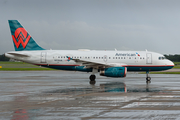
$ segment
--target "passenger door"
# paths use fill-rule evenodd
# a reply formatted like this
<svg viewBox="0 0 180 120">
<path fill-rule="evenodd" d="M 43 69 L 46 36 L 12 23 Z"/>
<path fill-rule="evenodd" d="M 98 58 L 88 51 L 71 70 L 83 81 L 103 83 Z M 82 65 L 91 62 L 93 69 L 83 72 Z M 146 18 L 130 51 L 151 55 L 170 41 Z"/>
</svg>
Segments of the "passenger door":
<svg viewBox="0 0 180 120">
<path fill-rule="evenodd" d="M 41 63 L 46 63 L 46 52 L 41 52 Z"/>
<path fill-rule="evenodd" d="M 152 64 L 152 54 L 151 53 L 147 53 L 146 56 L 146 64 Z"/>
</svg>

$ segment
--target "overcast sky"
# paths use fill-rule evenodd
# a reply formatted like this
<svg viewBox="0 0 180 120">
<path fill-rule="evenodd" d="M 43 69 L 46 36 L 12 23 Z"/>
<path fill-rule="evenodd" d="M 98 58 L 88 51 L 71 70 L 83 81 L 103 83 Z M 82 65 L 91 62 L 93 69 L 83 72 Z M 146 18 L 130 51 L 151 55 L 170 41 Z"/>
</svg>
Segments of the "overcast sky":
<svg viewBox="0 0 180 120">
<path fill-rule="evenodd" d="M 0 0 L 0 54 L 14 50 L 14 49 L 8 23 L 8 20 L 18 20 L 40 46 L 46 49 L 56 49 L 60 50 L 73 49 L 110 50 L 114 50 L 115 48 L 118 50 L 145 50 L 157 52 L 164 54 L 180 54 L 180 0 Z"/>
</svg>

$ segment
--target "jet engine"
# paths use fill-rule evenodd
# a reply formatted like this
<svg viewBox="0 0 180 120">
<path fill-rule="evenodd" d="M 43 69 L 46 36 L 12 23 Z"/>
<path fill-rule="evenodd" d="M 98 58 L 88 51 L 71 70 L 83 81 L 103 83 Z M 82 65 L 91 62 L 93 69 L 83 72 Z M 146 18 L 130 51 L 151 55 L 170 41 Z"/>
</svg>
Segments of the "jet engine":
<svg viewBox="0 0 180 120">
<path fill-rule="evenodd" d="M 100 75 L 102 76 L 111 77 L 126 77 L 127 69 L 126 67 L 109 67 L 111 68 L 106 68 L 100 71 Z"/>
</svg>

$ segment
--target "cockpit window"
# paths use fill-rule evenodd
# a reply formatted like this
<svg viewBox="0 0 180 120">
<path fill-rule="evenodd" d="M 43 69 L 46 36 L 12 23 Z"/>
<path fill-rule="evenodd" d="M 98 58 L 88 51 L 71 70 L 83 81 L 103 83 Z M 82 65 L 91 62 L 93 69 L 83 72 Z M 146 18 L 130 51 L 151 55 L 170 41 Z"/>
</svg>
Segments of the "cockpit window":
<svg viewBox="0 0 180 120">
<path fill-rule="evenodd" d="M 159 57 L 159 60 L 163 60 L 166 59 L 164 56 L 163 57 Z"/>
</svg>

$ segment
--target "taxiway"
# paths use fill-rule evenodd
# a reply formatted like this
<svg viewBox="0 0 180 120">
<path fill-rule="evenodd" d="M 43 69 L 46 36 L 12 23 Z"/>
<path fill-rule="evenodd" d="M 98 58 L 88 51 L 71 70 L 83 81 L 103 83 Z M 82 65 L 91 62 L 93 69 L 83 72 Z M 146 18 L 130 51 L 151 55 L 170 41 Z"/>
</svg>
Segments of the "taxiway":
<svg viewBox="0 0 180 120">
<path fill-rule="evenodd" d="M 102 77 L 97 75 L 96 85 L 89 85 L 88 76 L 89 78 L 90 73 L 73 72 L 61 71 L 0 71 L 0 119 L 6 120 L 13 119 L 11 120 L 22 119 L 24 120 L 29 119 L 34 120 L 38 119 L 39 120 L 49 119 L 57 120 L 61 119 L 66 120 L 81 120 L 89 120 L 128 119 L 138 120 L 141 119 L 180 119 L 180 75 L 156 74 L 150 74 L 152 80 L 151 84 L 146 84 L 145 80 L 146 74 L 128 73 L 126 78 L 112 78 Z"/>
</svg>

